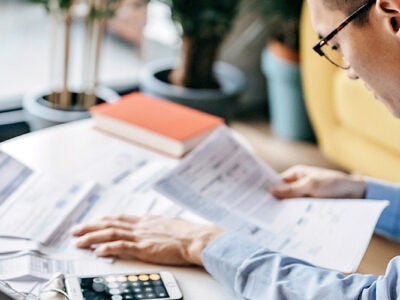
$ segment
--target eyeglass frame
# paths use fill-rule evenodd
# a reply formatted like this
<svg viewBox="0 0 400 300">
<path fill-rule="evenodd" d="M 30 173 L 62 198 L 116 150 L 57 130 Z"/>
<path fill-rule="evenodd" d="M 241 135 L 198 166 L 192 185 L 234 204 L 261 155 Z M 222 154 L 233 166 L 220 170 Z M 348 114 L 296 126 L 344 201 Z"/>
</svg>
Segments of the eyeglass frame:
<svg viewBox="0 0 400 300">
<path fill-rule="evenodd" d="M 331 32 L 329 34 L 322 38 L 320 40 L 313 48 L 314 51 L 321 56 L 325 57 L 328 61 L 337 67 L 344 70 L 348 70 L 351 66 L 345 67 L 340 65 L 336 63 L 323 52 L 322 47 L 328 44 L 329 41 L 343 29 L 357 17 L 367 8 L 372 4 L 376 2 L 376 0 L 368 0 L 367 2 L 362 5 L 358 8 L 351 14 L 338 26 Z"/>
</svg>

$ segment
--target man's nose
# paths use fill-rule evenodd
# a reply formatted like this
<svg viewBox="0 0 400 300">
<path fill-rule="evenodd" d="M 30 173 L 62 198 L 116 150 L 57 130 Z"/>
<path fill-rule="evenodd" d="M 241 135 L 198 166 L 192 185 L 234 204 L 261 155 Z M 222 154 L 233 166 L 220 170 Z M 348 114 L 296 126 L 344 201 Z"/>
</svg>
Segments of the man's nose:
<svg viewBox="0 0 400 300">
<path fill-rule="evenodd" d="M 359 77 L 356 72 L 355 72 L 353 68 L 352 69 L 351 67 L 346 70 L 347 75 L 351 80 L 355 80 L 359 79 Z"/>
</svg>

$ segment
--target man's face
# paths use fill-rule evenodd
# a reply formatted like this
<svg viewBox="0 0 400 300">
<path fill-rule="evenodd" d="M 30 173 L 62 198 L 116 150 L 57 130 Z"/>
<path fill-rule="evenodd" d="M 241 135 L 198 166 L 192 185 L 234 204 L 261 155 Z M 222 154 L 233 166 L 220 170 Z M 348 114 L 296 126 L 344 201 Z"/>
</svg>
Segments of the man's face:
<svg viewBox="0 0 400 300">
<path fill-rule="evenodd" d="M 380 1 L 378 0 L 376 5 L 374 5 L 370 8 L 369 19 L 369 23 L 362 26 L 355 26 L 352 22 L 348 25 L 331 40 L 330 44 L 339 48 L 345 60 L 351 67 L 347 72 L 348 76 L 352 79 L 360 78 L 364 81 L 367 88 L 372 90 L 376 98 L 382 101 L 392 113 L 396 117 L 400 118 L 400 39 L 398 33 L 394 27 L 397 27 L 392 18 L 379 7 Z M 322 0 L 308 0 L 313 27 L 320 36 L 325 36 L 340 24 L 347 16 L 342 11 L 332 11 L 324 5 Z"/>
</svg>

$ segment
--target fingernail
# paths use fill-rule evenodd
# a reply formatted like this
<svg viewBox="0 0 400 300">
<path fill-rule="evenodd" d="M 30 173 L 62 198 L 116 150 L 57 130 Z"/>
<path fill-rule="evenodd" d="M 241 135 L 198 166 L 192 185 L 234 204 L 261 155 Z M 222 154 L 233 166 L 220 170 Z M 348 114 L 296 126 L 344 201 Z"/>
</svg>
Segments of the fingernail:
<svg viewBox="0 0 400 300">
<path fill-rule="evenodd" d="M 104 250 L 104 248 L 102 247 L 98 247 L 94 252 L 96 256 L 103 256 L 105 255 Z"/>
<path fill-rule="evenodd" d="M 70 233 L 76 235 L 74 234 L 79 234 L 80 230 L 81 230 L 81 226 L 77 225 L 76 225 L 72 227 L 71 226 Z"/>
<path fill-rule="evenodd" d="M 77 239 L 75 243 L 76 246 L 79 247 L 83 247 L 84 245 L 84 241 L 80 239 Z"/>
<path fill-rule="evenodd" d="M 282 191 L 280 188 L 273 188 L 268 191 L 275 196 L 279 195 Z"/>
</svg>

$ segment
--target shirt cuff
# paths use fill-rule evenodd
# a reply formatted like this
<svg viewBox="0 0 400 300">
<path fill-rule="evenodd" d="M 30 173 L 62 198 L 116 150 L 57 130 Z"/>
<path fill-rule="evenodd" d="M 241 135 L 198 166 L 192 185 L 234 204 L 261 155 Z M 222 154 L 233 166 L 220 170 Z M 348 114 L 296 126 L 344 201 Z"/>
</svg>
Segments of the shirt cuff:
<svg viewBox="0 0 400 300">
<path fill-rule="evenodd" d="M 366 178 L 367 188 L 366 199 L 381 200 L 389 200 L 389 205 L 383 211 L 379 219 L 375 229 L 376 233 L 385 237 L 392 240 L 400 241 L 400 185 L 393 184 L 383 181 L 371 178 Z"/>
<path fill-rule="evenodd" d="M 256 252 L 264 248 L 248 239 L 233 233 L 226 233 L 212 242 L 202 253 L 202 258 L 205 269 L 218 281 L 223 285 L 231 290 L 234 289 L 236 276 L 240 267 L 248 257 L 250 257 Z"/>
<path fill-rule="evenodd" d="M 396 199 L 396 201 L 398 201 L 400 194 L 400 185 L 392 184 L 387 182 L 372 178 L 367 177 L 366 180 L 367 188 L 366 195 L 366 199 L 381 200 L 388 200 L 390 201 Z"/>
</svg>

